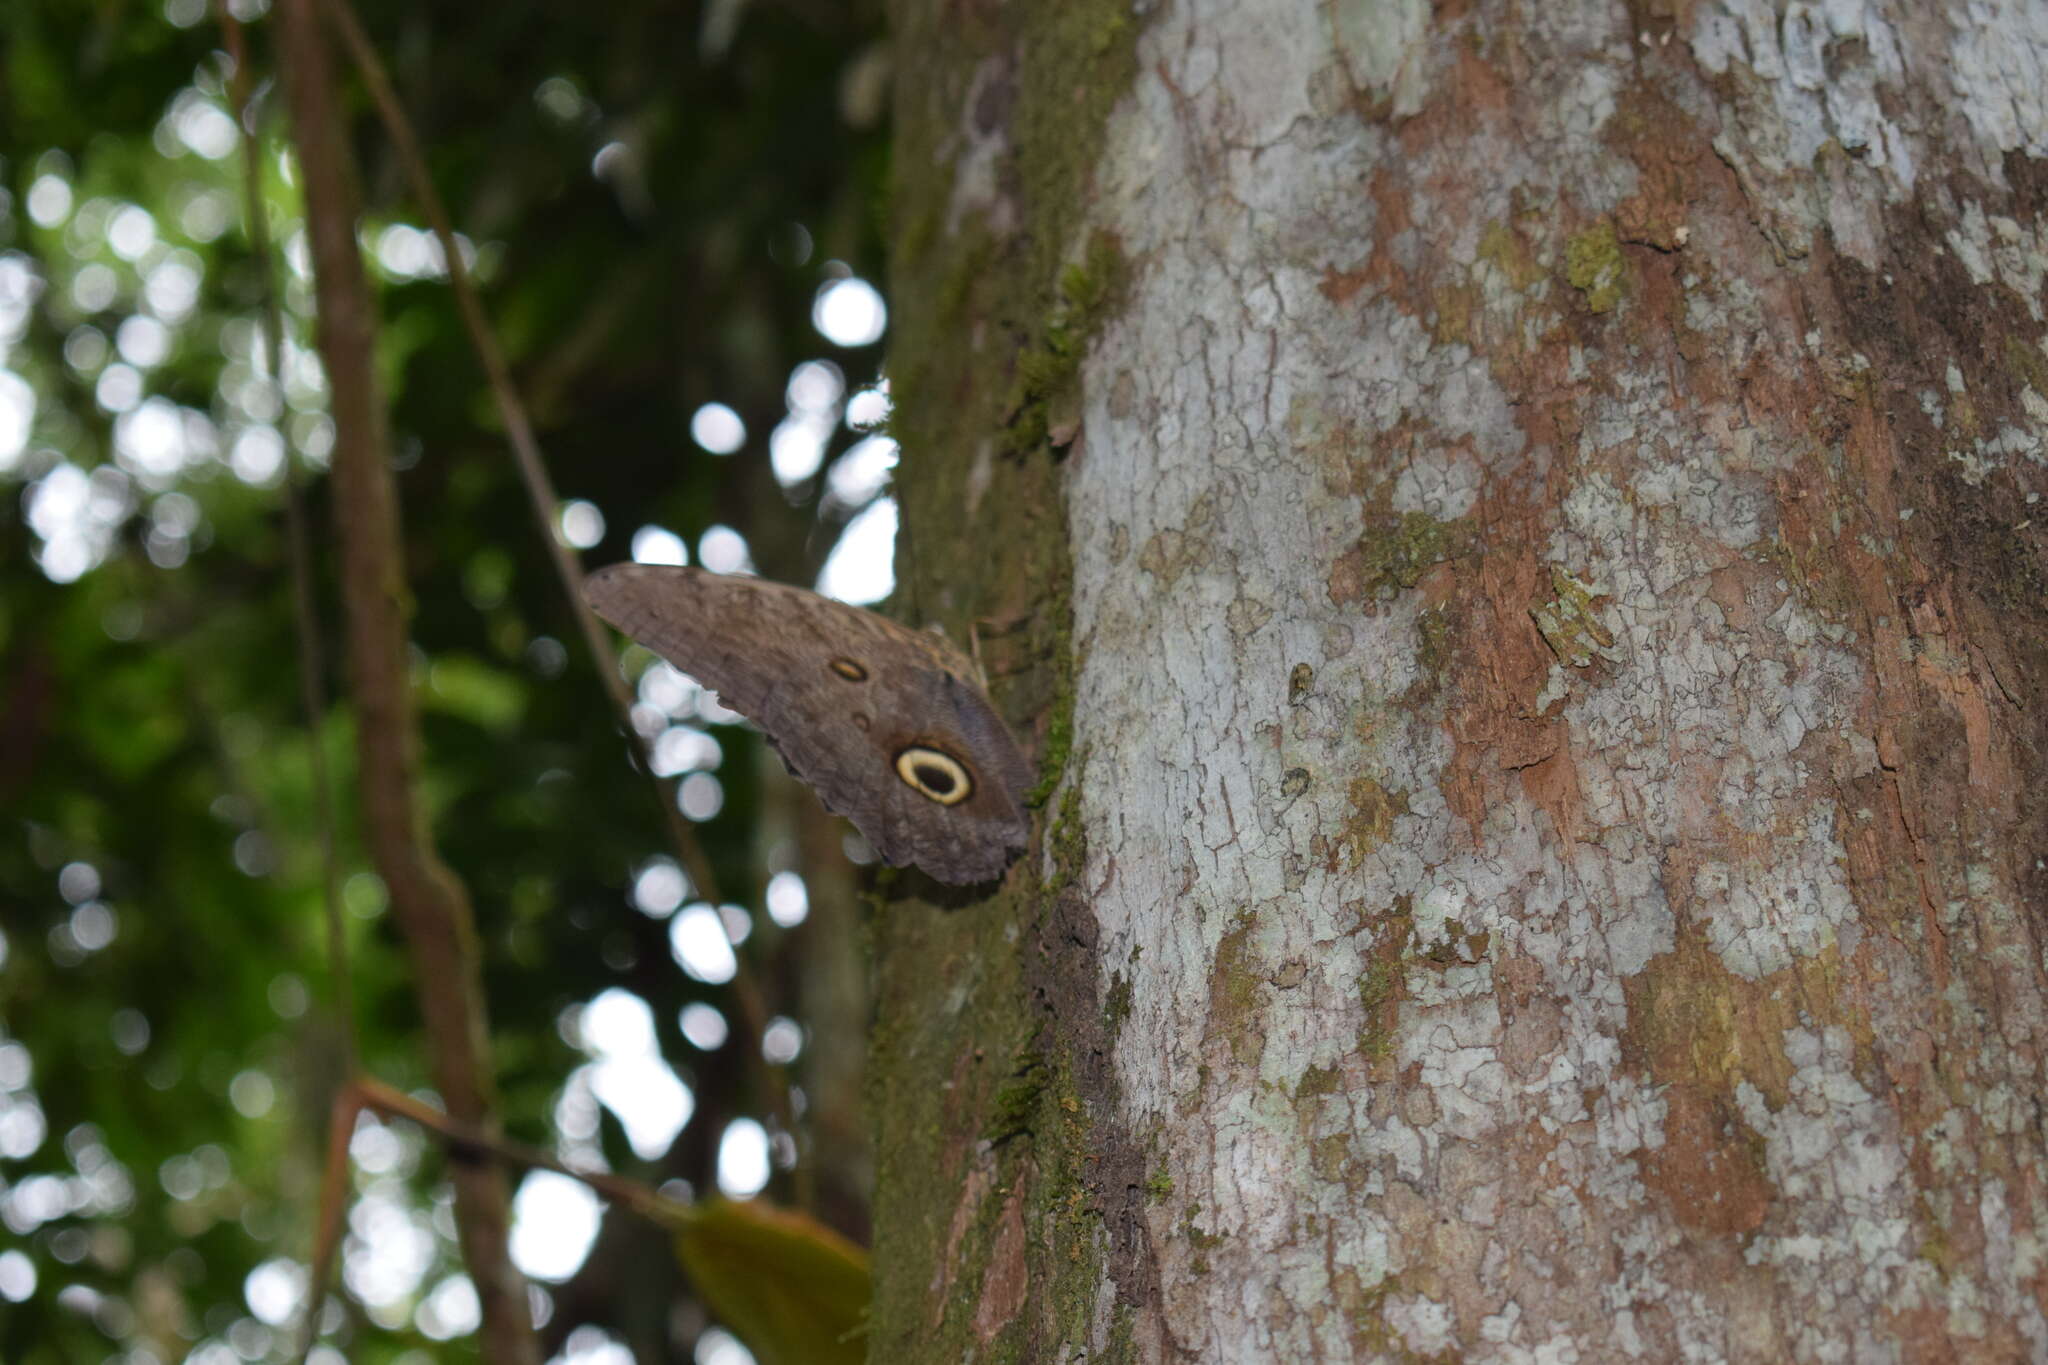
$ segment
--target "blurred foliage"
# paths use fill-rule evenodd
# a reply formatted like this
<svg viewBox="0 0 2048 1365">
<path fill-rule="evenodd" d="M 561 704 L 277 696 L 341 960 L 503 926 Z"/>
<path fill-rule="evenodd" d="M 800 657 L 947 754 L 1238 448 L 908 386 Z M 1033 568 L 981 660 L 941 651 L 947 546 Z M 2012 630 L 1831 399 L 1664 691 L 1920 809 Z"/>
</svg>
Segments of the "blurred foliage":
<svg viewBox="0 0 2048 1365">
<path fill-rule="evenodd" d="M 864 1328 L 870 1294 L 866 1255 L 796 1215 L 755 1204 L 710 1199 L 676 1234 L 678 1254 L 696 1287 L 753 1348 L 761 1365 L 859 1365 L 867 1356 Z"/>
<path fill-rule="evenodd" d="M 0 786 L 0 1361 L 282 1359 L 286 1333 L 258 1320 L 259 1287 L 306 1254 L 326 1107 L 343 1065 L 326 983 L 309 745 L 323 745 L 334 774 L 363 1064 L 391 1084 L 418 1090 L 427 1074 L 403 954 L 352 829 L 351 731 L 319 464 L 329 441 L 302 274 L 279 269 L 294 349 L 281 387 L 267 379 L 256 326 L 262 274 L 248 252 L 220 32 L 202 0 L 10 0 L 0 14 Z M 855 387 L 874 380 L 879 352 L 834 348 L 810 322 L 818 288 L 846 274 L 878 280 L 884 135 L 878 6 L 843 2 L 515 4 L 363 5 L 359 12 L 407 102 L 565 496 L 594 503 L 608 527 L 588 561 L 624 559 L 636 529 L 663 526 L 691 545 L 714 523 L 739 529 L 765 576 L 809 582 L 853 507 L 819 496 L 819 476 L 783 489 L 765 455 L 793 366 L 829 358 Z M 725 1122 L 774 1112 L 733 1050 L 698 1051 L 678 1031 L 685 1002 L 732 1003 L 676 968 L 663 921 L 629 904 L 634 872 L 666 851 L 649 784 L 633 770 L 551 573 L 445 287 L 420 260 L 419 214 L 357 84 L 350 80 L 398 458 L 434 837 L 476 898 L 506 1130 L 524 1141 L 603 1157 L 621 1173 L 709 1192 Z M 425 1247 L 391 1302 L 349 1296 L 328 1322 L 352 1362 L 474 1358 L 420 1303 L 459 1267 L 432 1144 L 397 1127 L 371 1135 L 355 1179 Z M 693 1089 L 696 1111 L 667 1155 L 642 1162 L 608 1113 L 593 1133 L 563 1132 L 562 1113 L 592 1108 L 569 1012 L 614 986 L 650 1003 L 661 1053 Z M 682 1358 L 706 1321 L 653 1230 L 611 1217 L 577 1277 L 547 1289 L 549 1348 L 594 1323 L 646 1361 Z M 807 937 L 762 913 L 767 875 L 798 860 L 757 833 L 776 776 L 751 731 L 715 725 L 724 808 L 699 828 L 728 898 L 752 915 L 742 958 L 785 1014 Z M 296 698 L 294 622 L 276 451 L 307 467 L 331 709 L 309 737 Z M 249 23 L 273 237 L 302 264 L 298 210 L 261 0 L 234 0 Z M 804 1175 L 812 1150 L 768 1189 L 863 1237 L 861 1191 Z M 691 445 L 690 415 L 714 399 L 738 410 L 750 438 L 728 459 Z M 839 423 L 827 459 L 859 439 Z"/>
</svg>

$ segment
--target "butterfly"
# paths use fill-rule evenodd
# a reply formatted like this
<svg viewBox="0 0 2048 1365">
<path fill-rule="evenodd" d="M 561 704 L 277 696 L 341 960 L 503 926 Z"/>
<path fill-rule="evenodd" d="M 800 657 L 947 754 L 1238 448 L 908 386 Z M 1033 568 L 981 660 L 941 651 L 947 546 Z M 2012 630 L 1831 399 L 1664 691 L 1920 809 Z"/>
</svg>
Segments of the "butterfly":
<svg viewBox="0 0 2048 1365">
<path fill-rule="evenodd" d="M 717 693 L 723 705 L 755 721 L 792 774 L 813 787 L 827 810 L 847 817 L 887 863 L 914 865 L 942 882 L 962 886 L 999 878 L 1029 841 L 1024 794 L 1034 777 L 1031 765 L 977 681 L 973 664 L 940 637 L 801 588 L 687 567 L 619 563 L 594 573 L 585 581 L 585 599 L 599 616 Z"/>
</svg>

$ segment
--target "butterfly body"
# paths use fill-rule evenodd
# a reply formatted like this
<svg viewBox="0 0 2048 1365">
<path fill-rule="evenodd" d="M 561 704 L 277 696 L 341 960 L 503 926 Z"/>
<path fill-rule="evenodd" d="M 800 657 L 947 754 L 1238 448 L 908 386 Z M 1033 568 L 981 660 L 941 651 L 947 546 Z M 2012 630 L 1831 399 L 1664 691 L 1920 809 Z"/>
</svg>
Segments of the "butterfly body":
<svg viewBox="0 0 2048 1365">
<path fill-rule="evenodd" d="M 888 863 L 916 865 L 939 880 L 961 886 L 999 877 L 1029 839 L 1023 795 L 1033 778 L 1030 764 L 974 678 L 973 666 L 942 638 L 793 586 L 681 567 L 623 564 L 597 571 L 586 580 L 585 596 L 597 614 L 718 694 L 722 704 L 754 721 L 793 774 L 813 787 L 828 810 L 847 816 Z"/>
</svg>

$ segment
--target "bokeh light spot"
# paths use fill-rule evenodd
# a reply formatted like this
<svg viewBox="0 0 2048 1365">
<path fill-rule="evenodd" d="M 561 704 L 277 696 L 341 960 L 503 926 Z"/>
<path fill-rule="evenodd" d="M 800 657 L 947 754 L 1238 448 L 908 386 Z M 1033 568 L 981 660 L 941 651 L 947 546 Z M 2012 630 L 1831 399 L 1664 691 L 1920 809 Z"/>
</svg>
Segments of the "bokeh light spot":
<svg viewBox="0 0 2048 1365">
<path fill-rule="evenodd" d="M 560 509 L 560 533 L 565 543 L 578 550 L 592 548 L 602 540 L 605 532 L 605 519 L 595 504 L 581 499 L 565 502 Z"/>
<path fill-rule="evenodd" d="M 112 910 L 101 901 L 88 901 L 76 906 L 66 923 L 73 942 L 86 952 L 96 952 L 110 945 L 115 937 L 117 924 Z"/>
<path fill-rule="evenodd" d="M 700 538 L 698 553 L 699 562 L 714 573 L 734 573 L 750 570 L 750 554 L 745 539 L 735 530 L 719 523 L 708 528 Z"/>
<path fill-rule="evenodd" d="M 763 1030 L 761 1044 L 764 1059 L 772 1064 L 785 1065 L 795 1060 L 801 1052 L 804 1040 L 803 1030 L 795 1021 L 783 1016 L 776 1016 Z"/>
<path fill-rule="evenodd" d="M 139 206 L 130 204 L 120 207 L 109 219 L 106 232 L 108 244 L 118 257 L 131 262 L 139 260 L 156 242 L 157 236 L 154 218 L 149 212 Z"/>
<path fill-rule="evenodd" d="M 533 1171 L 522 1182 L 513 1202 L 514 1224 L 511 1239 L 511 1257 L 522 1272 L 534 1278 L 557 1283 L 568 1280 L 582 1264 L 598 1231 L 600 1202 L 581 1182 L 551 1171 Z"/>
<path fill-rule="evenodd" d="M 534 92 L 535 103 L 545 113 L 562 124 L 570 124 L 581 121 L 588 115 L 596 112 L 573 81 L 561 76 L 552 76 L 539 83 Z"/>
<path fill-rule="evenodd" d="M 630 895 L 636 909 L 652 918 L 662 918 L 672 913 L 682 904 L 690 889 L 688 879 L 674 860 L 665 856 L 649 860 L 636 875 Z"/>
<path fill-rule="evenodd" d="M 737 412 L 726 404 L 713 402 L 700 406 L 692 416 L 690 426 L 691 437 L 703 450 L 715 455 L 728 455 L 738 450 L 744 443 L 746 436 L 745 424 Z"/>
<path fill-rule="evenodd" d="M 857 605 L 870 605 L 888 596 L 894 590 L 893 551 L 897 528 L 897 508 L 893 498 L 881 496 L 848 523 L 821 570 L 816 587 L 821 594 Z"/>
<path fill-rule="evenodd" d="M 729 1037 L 729 1026 L 724 1016 L 716 1007 L 704 1002 L 694 1002 L 683 1007 L 679 1015 L 679 1026 L 686 1040 L 701 1050 L 712 1051 L 722 1047 Z"/>
<path fill-rule="evenodd" d="M 710 820 L 718 814 L 724 803 L 723 786 L 717 778 L 706 772 L 693 772 L 684 778 L 678 789 L 677 802 L 679 808 L 688 819 L 697 822 Z"/>
<path fill-rule="evenodd" d="M 751 934 L 752 928 L 752 919 L 744 907 L 729 903 L 718 906 L 718 910 L 729 940 L 735 945 L 744 944 Z"/>
<path fill-rule="evenodd" d="M 459 1274 L 447 1277 L 438 1283 L 415 1312 L 415 1322 L 423 1334 L 433 1340 L 444 1341 L 470 1334 L 477 1330 L 481 1320 L 480 1302 L 473 1283 L 468 1276 Z"/>
<path fill-rule="evenodd" d="M 269 1113 L 275 1101 L 275 1085 L 266 1074 L 251 1068 L 238 1073 L 229 1084 L 229 1097 L 236 1110 L 245 1117 L 253 1119 L 263 1117 Z"/>
<path fill-rule="evenodd" d="M 102 408 L 110 413 L 122 414 L 133 410 L 143 397 L 143 380 L 139 372 L 128 363 L 117 363 L 108 366 L 102 371 L 95 387 L 95 399 Z"/>
<path fill-rule="evenodd" d="M 286 452 L 283 438 L 274 427 L 252 426 L 243 429 L 235 439 L 230 451 L 229 466 L 239 480 L 251 485 L 266 487 L 274 485 L 281 480 Z"/>
<path fill-rule="evenodd" d="M 10 470 L 18 463 L 32 430 L 37 400 L 33 388 L 18 375 L 9 370 L 0 369 L 0 473 Z"/>
<path fill-rule="evenodd" d="M 202 276 L 195 256 L 181 250 L 149 271 L 144 284 L 143 300 L 152 312 L 167 322 L 179 321 L 191 312 L 197 303 Z"/>
<path fill-rule="evenodd" d="M 790 487 L 812 476 L 822 463 L 828 439 L 833 429 L 832 419 L 825 414 L 798 412 L 787 417 L 774 428 L 769 439 L 771 469 L 777 481 L 785 487 Z"/>
<path fill-rule="evenodd" d="M 16 1303 L 26 1300 L 35 1292 L 38 1280 L 34 1264 L 27 1255 L 16 1248 L 0 1252 L 0 1297 Z"/>
<path fill-rule="evenodd" d="M 657 776 L 668 777 L 690 772 L 709 771 L 717 768 L 722 760 L 722 751 L 717 741 L 703 731 L 684 726 L 672 726 L 663 730 L 652 747 L 650 765 Z M 690 816 L 694 819 L 705 819 L 716 813 L 716 807 L 710 807 L 707 814 Z M 701 808 L 709 794 L 700 791 L 697 800 Z"/>
<path fill-rule="evenodd" d="M 102 887 L 101 879 L 97 869 L 87 862 L 75 861 L 65 865 L 60 871 L 58 877 L 58 891 L 68 904 L 76 905 L 99 896 Z"/>
<path fill-rule="evenodd" d="M 124 1055 L 133 1056 L 145 1050 L 150 1040 L 151 1032 L 146 1016 L 134 1008 L 124 1007 L 114 1013 L 110 1021 L 110 1034 L 116 1046 Z"/>
<path fill-rule="evenodd" d="M 717 1182 L 722 1192 L 732 1198 L 748 1198 L 759 1193 L 767 1184 L 770 1173 L 769 1146 L 766 1131 L 758 1121 L 750 1118 L 738 1118 L 729 1123 L 721 1137 L 717 1157 Z"/>
<path fill-rule="evenodd" d="M 886 420 L 890 411 L 890 401 L 887 380 L 858 390 L 847 401 L 844 420 L 849 429 L 860 431 L 872 429 Z"/>
<path fill-rule="evenodd" d="M 209 160 L 222 160 L 234 151 L 239 136 L 232 117 L 196 89 L 186 88 L 173 100 L 170 115 L 175 136 L 190 150 Z"/>
<path fill-rule="evenodd" d="M 287 1258 L 275 1258 L 258 1264 L 245 1278 L 243 1292 L 249 1310 L 259 1321 L 274 1327 L 282 1327 L 291 1323 L 297 1314 L 303 1297 L 307 1278 L 304 1266 Z"/>
<path fill-rule="evenodd" d="M 801 876 L 794 871 L 784 870 L 773 875 L 767 885 L 764 898 L 768 915 L 773 922 L 782 928 L 792 928 L 802 923 L 808 914 L 808 902 L 807 889 Z"/>
<path fill-rule="evenodd" d="M 124 360 L 140 369 L 153 368 L 165 359 L 169 350 L 170 332 L 157 318 L 138 313 L 126 319 L 117 328 L 115 345 Z"/>
<path fill-rule="evenodd" d="M 711 1327 L 700 1333 L 693 1352 L 695 1365 L 755 1365 L 755 1358 L 745 1345 L 729 1332 L 717 1327 Z"/>
<path fill-rule="evenodd" d="M 32 221 L 42 228 L 53 228 L 61 225 L 70 214 L 73 198 L 71 187 L 62 177 L 46 172 L 32 183 L 26 199 L 26 207 Z"/>
<path fill-rule="evenodd" d="M 855 511 L 866 506 L 887 487 L 899 457 L 899 446 L 893 439 L 883 436 L 869 436 L 850 447 L 833 464 L 826 478 L 828 504 L 833 510 Z"/>
<path fill-rule="evenodd" d="M 631 556 L 634 561 L 641 564 L 682 566 L 688 563 L 687 546 L 680 536 L 664 528 L 652 525 L 640 527 L 634 534 L 631 543 Z"/>
<path fill-rule="evenodd" d="M 733 979 L 737 971 L 737 961 L 722 918 L 712 906 L 705 903 L 694 903 L 687 906 L 670 921 L 670 942 L 673 957 L 688 975 L 707 984 L 722 985 Z"/>
<path fill-rule="evenodd" d="M 886 328 L 887 310 L 881 295 L 867 282 L 858 278 L 847 278 L 828 283 L 820 289 L 814 300 L 812 317 L 815 328 L 832 343 L 843 347 L 865 346 L 879 340 Z"/>
<path fill-rule="evenodd" d="M 572 1330 L 564 1340 L 561 1352 L 547 1365 L 635 1365 L 635 1357 L 631 1351 L 600 1328 L 590 1324 L 584 1324 Z"/>
<path fill-rule="evenodd" d="M 786 386 L 785 399 L 792 412 L 822 414 L 834 414 L 844 392 L 845 382 L 843 372 L 835 363 L 823 360 L 810 360 L 798 364 L 792 371 Z"/>
</svg>

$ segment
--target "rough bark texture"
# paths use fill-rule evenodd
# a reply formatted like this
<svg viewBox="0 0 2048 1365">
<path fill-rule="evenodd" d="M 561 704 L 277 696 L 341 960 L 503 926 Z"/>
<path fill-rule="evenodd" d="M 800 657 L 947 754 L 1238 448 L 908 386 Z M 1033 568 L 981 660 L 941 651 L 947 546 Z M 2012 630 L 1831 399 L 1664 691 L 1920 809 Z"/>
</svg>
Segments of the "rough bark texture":
<svg viewBox="0 0 2048 1365">
<path fill-rule="evenodd" d="M 1092 4 L 1024 14 L 903 3 L 899 409 L 906 445 L 907 580 L 948 617 L 1018 611 L 1048 640 L 1071 602 L 1071 715 L 1033 650 L 1003 701 L 1039 713 L 1055 768 L 1044 856 L 991 903 L 953 913 L 899 905 L 880 931 L 876 1359 L 1898 1361 L 2048 1359 L 2042 1058 L 2048 1047 L 2048 581 L 2039 495 L 2048 481 L 2048 11 L 2039 4 L 1638 0 L 1636 4 L 1179 0 L 1142 15 Z M 971 543 L 1005 532 L 1057 588 L 1059 529 L 1025 521 L 1062 500 L 1071 597 L 996 603 Z"/>
</svg>

